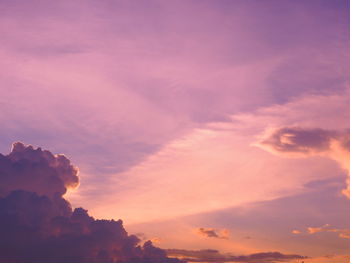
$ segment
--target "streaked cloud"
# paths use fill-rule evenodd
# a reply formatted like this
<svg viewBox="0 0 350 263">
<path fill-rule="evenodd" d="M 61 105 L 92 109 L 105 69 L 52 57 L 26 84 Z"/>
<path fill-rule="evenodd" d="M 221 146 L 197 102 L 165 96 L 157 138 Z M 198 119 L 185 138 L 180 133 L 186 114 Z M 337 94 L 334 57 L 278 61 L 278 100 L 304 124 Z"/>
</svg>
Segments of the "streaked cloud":
<svg viewBox="0 0 350 263">
<path fill-rule="evenodd" d="M 215 263 L 224 262 L 240 262 L 259 263 L 257 262 L 266 263 L 281 262 L 285 262 L 296 259 L 302 260 L 307 258 L 299 255 L 284 254 L 277 252 L 266 252 L 258 253 L 247 255 L 239 255 L 225 254 L 221 253 L 217 250 L 208 249 L 204 250 L 194 250 L 172 249 L 167 249 L 167 256 L 175 256 L 180 258 L 189 262 L 211 262 Z"/>
<path fill-rule="evenodd" d="M 309 234 L 313 234 L 325 232 L 337 233 L 340 238 L 350 239 L 350 229 L 344 229 L 331 227 L 329 224 L 326 224 L 320 227 L 309 227 L 308 226 L 307 231 Z"/>
</svg>

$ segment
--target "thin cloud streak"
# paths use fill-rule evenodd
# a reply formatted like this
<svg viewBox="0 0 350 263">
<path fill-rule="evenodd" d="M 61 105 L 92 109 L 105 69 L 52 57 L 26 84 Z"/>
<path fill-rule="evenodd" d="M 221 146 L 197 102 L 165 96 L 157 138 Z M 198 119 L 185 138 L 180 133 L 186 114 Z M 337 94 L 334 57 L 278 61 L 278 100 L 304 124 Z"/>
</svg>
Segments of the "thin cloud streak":
<svg viewBox="0 0 350 263">
<path fill-rule="evenodd" d="M 256 263 L 260 262 L 263 263 L 284 262 L 288 262 L 295 259 L 300 259 L 298 260 L 306 259 L 306 257 L 298 255 L 288 255 L 277 252 L 273 252 L 257 253 L 249 255 L 240 255 L 240 256 L 229 254 L 223 254 L 216 250 L 206 249 L 208 250 L 196 250 L 198 251 L 190 250 L 172 249 L 168 249 L 166 253 L 170 256 L 175 256 L 183 259 L 189 262 L 211 262 L 215 263 L 224 262 L 241 262 Z"/>
<path fill-rule="evenodd" d="M 228 229 L 224 229 L 206 228 L 198 228 L 197 230 L 196 228 L 196 233 L 199 235 L 210 238 L 227 239 L 229 239 L 230 233 Z"/>
</svg>

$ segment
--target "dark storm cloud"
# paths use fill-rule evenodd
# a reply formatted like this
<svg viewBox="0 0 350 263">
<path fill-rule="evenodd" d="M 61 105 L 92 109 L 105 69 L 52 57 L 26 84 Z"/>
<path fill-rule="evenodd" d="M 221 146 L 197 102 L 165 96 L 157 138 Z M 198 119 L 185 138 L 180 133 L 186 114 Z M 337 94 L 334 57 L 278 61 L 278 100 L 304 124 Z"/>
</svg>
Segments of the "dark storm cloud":
<svg viewBox="0 0 350 263">
<path fill-rule="evenodd" d="M 280 262 L 287 261 L 295 259 L 304 259 L 305 257 L 298 255 L 288 255 L 277 252 L 256 253 L 248 255 L 238 256 L 230 254 L 223 254 L 216 250 L 209 249 L 203 250 L 194 250 L 172 249 L 168 249 L 166 253 L 170 256 L 176 256 L 182 258 L 187 261 L 196 262 L 238 262 L 261 263 L 265 263 Z"/>
<path fill-rule="evenodd" d="M 68 188 L 78 186 L 77 170 L 64 155 L 54 155 L 49 152 L 19 143 L 15 143 L 10 155 L 0 155 L 0 262 L 13 263 L 107 263 L 179 263 L 179 259 L 167 258 L 165 251 L 155 247 L 148 241 L 141 248 L 139 244 L 140 240 L 134 235 L 128 235 L 124 228 L 121 220 L 97 220 L 87 214 L 86 210 L 78 208 L 73 211 L 70 205 L 62 196 Z"/>
<path fill-rule="evenodd" d="M 50 152 L 39 148 L 35 149 L 31 146 L 26 146 L 19 142 L 13 144 L 10 154 L 6 155 L 0 154 L 0 178 L 1 182 L 0 187 L 0 196 L 4 196 L 15 190 L 25 190 L 31 192 L 35 192 L 40 195 L 46 195 L 50 197 L 55 196 L 53 195 L 61 196 L 66 193 L 67 189 L 77 187 L 79 182 L 78 173 L 78 169 L 72 165 L 68 159 L 63 155 L 54 155 Z"/>
</svg>

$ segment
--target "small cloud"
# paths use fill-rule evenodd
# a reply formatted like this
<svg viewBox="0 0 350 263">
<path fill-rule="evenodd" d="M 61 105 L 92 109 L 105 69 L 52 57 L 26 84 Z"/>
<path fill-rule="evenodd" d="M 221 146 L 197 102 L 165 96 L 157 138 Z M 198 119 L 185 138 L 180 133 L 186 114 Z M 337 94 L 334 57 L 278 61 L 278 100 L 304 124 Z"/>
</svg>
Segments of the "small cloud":
<svg viewBox="0 0 350 263">
<path fill-rule="evenodd" d="M 326 224 L 320 227 L 308 227 L 307 230 L 309 234 L 313 234 L 323 232 L 337 232 L 337 229 L 333 229 L 329 228 L 331 226 L 328 224 Z"/>
<path fill-rule="evenodd" d="M 162 239 L 157 237 L 155 237 L 149 240 L 153 243 L 159 244 L 160 242 L 161 244 Z"/>
<path fill-rule="evenodd" d="M 136 233 L 135 236 L 137 236 L 140 240 L 141 241 L 143 242 L 150 241 L 153 243 L 161 243 L 161 239 L 157 237 L 150 238 L 148 237 L 147 236 L 145 233 L 139 232 L 140 233 Z"/>
<path fill-rule="evenodd" d="M 229 239 L 230 233 L 228 229 L 224 229 L 206 228 L 197 228 L 196 231 L 197 234 L 205 237 L 223 239 Z"/>
<path fill-rule="evenodd" d="M 292 233 L 297 235 L 303 233 L 299 230 L 292 230 Z"/>
<path fill-rule="evenodd" d="M 340 233 L 339 236 L 341 238 L 350 239 L 350 231 L 346 232 L 348 233 Z"/>
<path fill-rule="evenodd" d="M 282 127 L 284 128 L 271 129 L 266 132 L 262 139 L 258 142 L 257 146 L 276 154 L 282 154 L 288 156 L 294 157 L 307 156 L 313 154 L 317 154 L 329 151 L 331 139 L 335 138 L 338 134 L 334 131 L 319 129 L 306 129 L 298 127 Z"/>
<path fill-rule="evenodd" d="M 308 227 L 307 230 L 309 234 L 314 234 L 324 232 L 338 233 L 338 236 L 341 238 L 350 239 L 350 229 L 335 228 L 331 228 L 329 224 L 326 224 L 320 227 Z"/>
</svg>

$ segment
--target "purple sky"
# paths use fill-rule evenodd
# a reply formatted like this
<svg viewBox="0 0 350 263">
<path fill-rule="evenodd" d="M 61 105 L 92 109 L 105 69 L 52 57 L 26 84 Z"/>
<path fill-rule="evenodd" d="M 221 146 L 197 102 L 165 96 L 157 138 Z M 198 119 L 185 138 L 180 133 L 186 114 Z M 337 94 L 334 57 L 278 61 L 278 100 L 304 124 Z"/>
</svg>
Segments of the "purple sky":
<svg viewBox="0 0 350 263">
<path fill-rule="evenodd" d="M 153 240 L 161 248 L 190 250 L 215 249 L 223 253 L 248 254 L 274 251 L 311 257 L 304 262 L 348 262 L 350 255 L 349 173 L 350 169 L 350 135 L 349 130 L 350 106 L 350 2 L 346 0 L 207 0 L 149 0 L 141 1 L 97 0 L 55 1 L 33 0 L 0 0 L 0 152 L 7 154 L 12 143 L 18 141 L 47 149 L 55 153 L 64 153 L 80 170 L 80 187 L 65 195 L 75 208 L 82 206 L 97 218 L 123 219 L 127 230 Z"/>
</svg>

